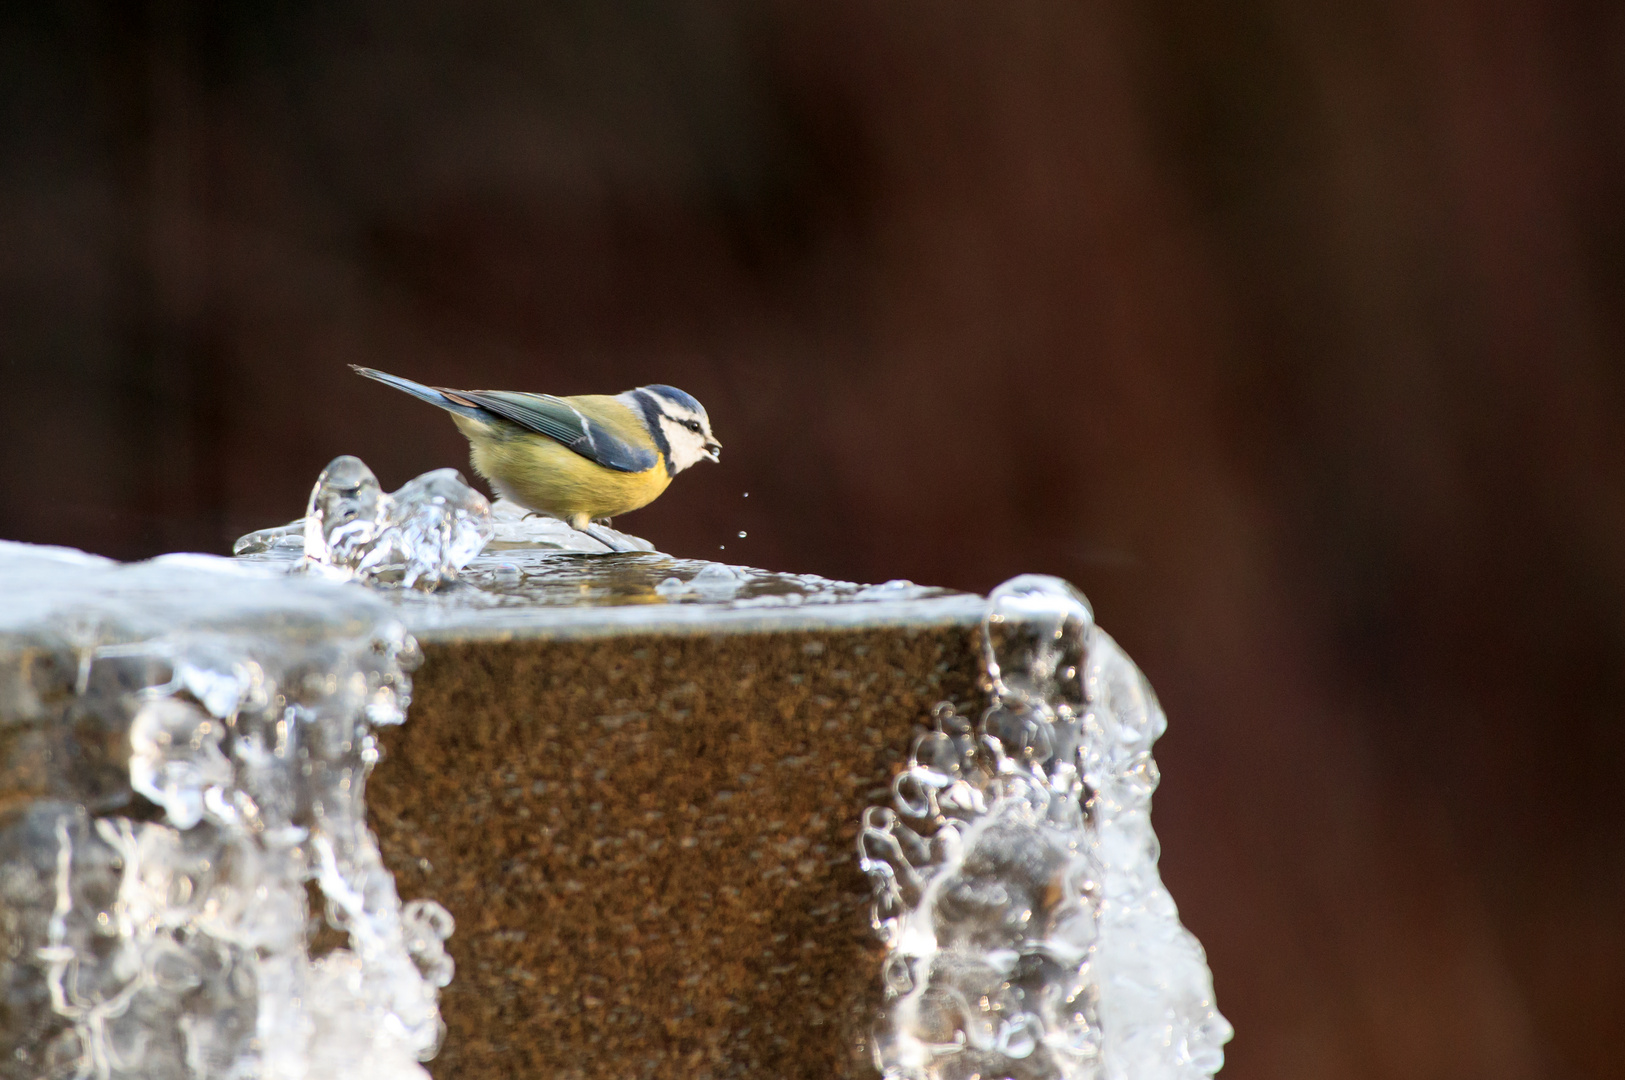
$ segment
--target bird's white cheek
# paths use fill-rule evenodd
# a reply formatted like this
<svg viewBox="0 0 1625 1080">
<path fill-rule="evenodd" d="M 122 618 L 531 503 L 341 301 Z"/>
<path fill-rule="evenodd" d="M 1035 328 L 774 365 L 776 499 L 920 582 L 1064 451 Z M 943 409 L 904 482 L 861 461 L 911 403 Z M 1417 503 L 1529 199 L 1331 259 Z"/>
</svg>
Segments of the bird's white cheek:
<svg viewBox="0 0 1625 1080">
<path fill-rule="evenodd" d="M 703 455 L 703 449 L 698 439 L 693 433 L 673 422 L 662 420 L 662 428 L 670 448 L 670 459 L 674 470 L 681 471 L 695 464 Z"/>
</svg>

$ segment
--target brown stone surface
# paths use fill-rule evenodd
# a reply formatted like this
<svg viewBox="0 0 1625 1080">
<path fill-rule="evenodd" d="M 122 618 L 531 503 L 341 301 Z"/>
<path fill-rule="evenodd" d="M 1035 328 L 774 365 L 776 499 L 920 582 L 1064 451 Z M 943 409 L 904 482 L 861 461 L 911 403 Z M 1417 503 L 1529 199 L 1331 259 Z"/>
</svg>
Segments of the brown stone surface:
<svg viewBox="0 0 1625 1080">
<path fill-rule="evenodd" d="M 868 888 L 855 860 L 855 830 L 863 807 L 882 797 L 919 724 L 939 700 L 966 701 L 975 695 L 972 628 L 950 625 L 690 636 L 671 634 L 560 640 L 428 642 L 408 724 L 381 732 L 386 755 L 369 784 L 370 819 L 404 898 L 434 897 L 455 915 L 456 978 L 443 994 L 446 1045 L 428 1068 L 439 1078 L 830 1078 L 874 1075 L 857 1046 L 878 1004 L 878 947 L 868 925 Z"/>
</svg>

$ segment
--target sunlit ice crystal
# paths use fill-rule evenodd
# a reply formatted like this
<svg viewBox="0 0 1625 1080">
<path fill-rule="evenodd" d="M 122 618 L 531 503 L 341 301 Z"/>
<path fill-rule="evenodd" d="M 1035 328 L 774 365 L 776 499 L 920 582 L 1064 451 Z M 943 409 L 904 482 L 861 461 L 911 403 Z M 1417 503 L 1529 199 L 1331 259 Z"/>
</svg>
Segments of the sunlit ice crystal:
<svg viewBox="0 0 1625 1080">
<path fill-rule="evenodd" d="M 1086 598 L 1060 579 L 1027 574 L 989 595 L 981 632 L 987 706 L 974 723 L 944 704 L 894 782 L 891 804 L 866 810 L 858 840 L 860 863 L 874 886 L 873 922 L 887 949 L 882 975 L 886 1009 L 873 1034 L 874 1057 L 886 1080 L 1040 1080 L 1198 1080 L 1219 1070 L 1231 1028 L 1217 1011 L 1201 945 L 1178 922 L 1176 908 L 1159 878 L 1149 811 L 1157 774 L 1149 749 L 1166 724 L 1144 677 L 1095 622 Z"/>
<path fill-rule="evenodd" d="M 494 531 L 490 504 L 455 469 L 440 469 L 419 476 L 392 494 L 383 492 L 374 474 L 360 459 L 346 455 L 335 459 L 323 470 L 312 491 L 303 524 L 305 567 L 324 576 L 432 590 L 456 580 L 461 570 L 484 548 Z M 289 527 L 247 535 L 235 547 L 239 554 L 271 550 Z"/>
<path fill-rule="evenodd" d="M 344 455 L 333 460 L 320 474 L 310 496 L 304 521 L 304 553 L 309 560 L 320 565 L 360 574 L 388 557 L 387 546 L 379 542 L 387 530 L 391 499 L 383 491 L 372 470 L 356 456 Z"/>
<path fill-rule="evenodd" d="M 448 468 L 425 473 L 402 487 L 392 498 L 393 508 L 390 525 L 398 535 L 397 546 L 403 562 L 403 583 L 410 587 L 426 581 L 437 585 L 451 581 L 483 548 L 493 533 L 490 504 L 483 496 L 469 486 L 458 471 Z"/>
<path fill-rule="evenodd" d="M 444 909 L 426 898 L 402 904 L 365 820 L 364 788 L 378 753 L 372 726 L 403 721 L 417 645 L 369 594 L 230 560 L 181 555 L 125 566 L 69 551 L 0 543 L 0 724 L 12 763 L 31 762 L 44 797 L 0 820 L 0 1077 L 225 1078 L 421 1080 L 442 1036 L 437 994 L 454 973 L 443 943 L 454 927 Z M 312 917 L 324 917 L 348 942 L 317 959 L 309 954 Z"/>
</svg>

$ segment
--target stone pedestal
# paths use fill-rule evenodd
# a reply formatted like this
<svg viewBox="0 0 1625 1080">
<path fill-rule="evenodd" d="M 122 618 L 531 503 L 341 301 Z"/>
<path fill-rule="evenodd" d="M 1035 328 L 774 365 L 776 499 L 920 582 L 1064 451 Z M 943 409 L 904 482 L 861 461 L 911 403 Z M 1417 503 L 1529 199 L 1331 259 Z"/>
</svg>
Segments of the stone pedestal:
<svg viewBox="0 0 1625 1080">
<path fill-rule="evenodd" d="M 1210 973 L 1158 876 L 1149 802 L 1158 778 L 1150 748 L 1166 724 L 1147 683 L 1067 583 L 1037 575 L 1011 579 L 986 599 L 897 583 L 867 587 L 635 553 L 594 556 L 495 546 L 438 593 L 382 590 L 196 555 L 121 566 L 72 552 L 0 546 L 0 857 L 0 1080 L 81 1075 L 127 1080 L 205 1076 L 439 1078 L 868 1078 L 877 1055 L 897 1075 L 1203 1080 L 1219 1068 L 1230 1028 L 1214 1006 Z"/>
<path fill-rule="evenodd" d="M 434 897 L 456 916 L 457 930 L 448 943 L 458 974 L 441 996 L 448 1037 L 430 1072 L 463 1080 L 503 1077 L 824 1078 L 874 1075 L 859 1046 L 879 1006 L 879 947 L 869 926 L 869 885 L 856 867 L 854 837 L 864 807 L 887 798 L 888 786 L 920 723 L 941 699 L 965 701 L 975 693 L 975 605 L 950 602 L 883 625 L 819 625 L 814 611 L 767 624 L 672 627 L 651 632 L 582 625 L 559 635 L 541 610 L 530 627 L 499 641 L 481 635 L 476 625 L 420 634 L 425 652 L 408 724 L 382 733 L 385 756 L 369 783 L 370 820 L 403 897 Z"/>
<path fill-rule="evenodd" d="M 870 588 L 641 554 L 592 557 L 496 546 L 467 570 L 466 581 L 432 595 L 337 585 L 191 558 L 124 567 L 72 554 L 13 549 L 7 587 L 19 607 L 0 626 L 0 870 L 2 1034 L 24 1045 L 0 1057 L 0 1076 L 66 1075 L 100 1053 L 120 1078 L 188 1059 L 200 1023 L 215 1023 L 188 980 L 151 966 L 177 950 L 221 959 L 209 994 L 238 993 L 234 1016 L 269 1009 L 268 959 L 252 940 L 255 908 L 309 929 L 284 959 L 301 980 L 275 1008 L 314 1011 L 286 1032 L 338 1025 L 337 1041 L 362 1047 L 372 1037 L 327 1007 L 353 967 L 360 1009 L 392 1001 L 389 979 L 425 994 L 432 1025 L 433 986 L 367 964 L 415 962 L 435 986 L 440 943 L 417 940 L 438 917 L 415 901 L 436 901 L 450 911 L 455 978 L 439 992 L 446 1037 L 427 1068 L 437 1078 L 827 1078 L 874 1075 L 863 1043 L 880 1007 L 880 955 L 854 842 L 864 808 L 887 799 L 891 780 L 935 704 L 974 698 L 981 598 L 898 584 Z M 227 924 L 208 913 L 258 886 L 225 880 L 246 857 L 270 867 L 274 855 L 297 891 L 253 899 Z M 223 852 L 172 865 L 138 861 L 136 836 L 182 844 L 228 836 Z M 253 775 L 287 784 L 292 825 L 262 828 L 250 797 Z M 360 845 L 341 873 L 324 871 L 326 832 L 351 813 Z M 407 631 L 423 650 L 404 724 L 392 695 Z M 369 878 L 362 811 L 402 903 Z M 272 1056 L 250 1022 L 220 1054 Z M 141 928 L 131 922 L 154 874 L 174 875 Z M 141 761 L 161 771 L 137 783 L 131 728 L 146 724 Z M 155 701 L 192 725 L 175 735 L 144 711 Z M 153 1032 L 170 1042 L 125 1061 L 119 1048 Z M 372 919 L 359 939 L 348 896 Z M 417 1054 L 434 1041 L 418 1032 L 400 1044 Z M 366 807 L 347 805 L 365 783 Z M 391 1077 L 417 1071 L 396 1060 Z"/>
</svg>

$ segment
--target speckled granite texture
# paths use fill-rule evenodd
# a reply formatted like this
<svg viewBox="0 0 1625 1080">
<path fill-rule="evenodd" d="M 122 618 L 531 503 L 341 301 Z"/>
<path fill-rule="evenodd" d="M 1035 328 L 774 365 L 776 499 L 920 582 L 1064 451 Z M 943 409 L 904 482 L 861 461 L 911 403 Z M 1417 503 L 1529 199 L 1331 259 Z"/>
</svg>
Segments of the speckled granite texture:
<svg viewBox="0 0 1625 1080">
<path fill-rule="evenodd" d="M 408 724 L 380 732 L 386 756 L 369 783 L 370 818 L 403 897 L 433 896 L 455 915 L 456 978 L 443 994 L 446 1044 L 428 1068 L 440 1080 L 503 1078 L 804 1078 L 873 1077 L 859 1043 L 879 1003 L 878 949 L 868 924 L 868 888 L 855 863 L 854 836 L 863 807 L 882 798 L 920 723 L 939 700 L 971 701 L 977 669 L 972 626 L 940 625 L 695 635 L 670 633 L 562 640 L 426 641 Z"/>
</svg>

